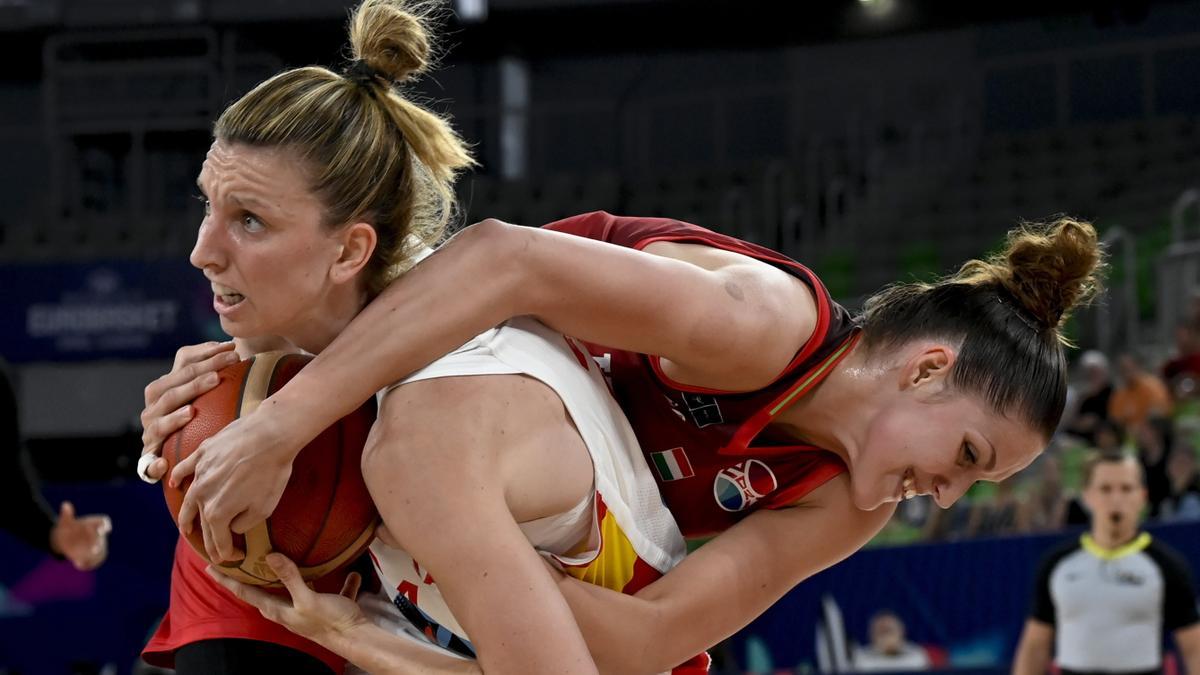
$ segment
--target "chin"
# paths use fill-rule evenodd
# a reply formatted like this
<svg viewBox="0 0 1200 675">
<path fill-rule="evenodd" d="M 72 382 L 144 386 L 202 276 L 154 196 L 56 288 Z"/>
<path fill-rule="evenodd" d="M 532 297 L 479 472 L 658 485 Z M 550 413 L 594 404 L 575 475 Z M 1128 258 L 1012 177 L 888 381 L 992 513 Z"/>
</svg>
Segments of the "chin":
<svg viewBox="0 0 1200 675">
<path fill-rule="evenodd" d="M 278 334 L 278 331 L 273 332 L 267 327 L 263 326 L 261 322 L 242 320 L 232 320 L 224 316 L 220 317 L 220 324 L 222 328 L 229 336 L 238 338 L 249 339 Z"/>
<path fill-rule="evenodd" d="M 219 322 L 222 329 L 226 334 L 232 338 L 246 338 L 251 337 L 246 329 L 246 327 L 238 322 L 231 321 L 224 317 L 219 317 Z"/>
<path fill-rule="evenodd" d="M 855 507 L 863 511 L 872 511 L 896 501 L 892 496 L 884 494 L 862 494 L 857 492 L 853 492 L 853 502 Z"/>
</svg>

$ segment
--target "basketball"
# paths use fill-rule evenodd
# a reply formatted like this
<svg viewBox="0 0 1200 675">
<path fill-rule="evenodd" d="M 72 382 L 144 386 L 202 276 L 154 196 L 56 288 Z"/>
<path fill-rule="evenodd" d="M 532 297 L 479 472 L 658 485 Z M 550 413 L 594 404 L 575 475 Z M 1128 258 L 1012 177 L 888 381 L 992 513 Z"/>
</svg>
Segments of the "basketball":
<svg viewBox="0 0 1200 675">
<path fill-rule="evenodd" d="M 282 586 L 264 558 L 269 552 L 280 552 L 294 561 L 307 581 L 323 577 L 356 560 L 372 540 L 379 518 L 360 471 L 361 455 L 377 410 L 374 398 L 318 435 L 296 456 L 289 481 L 272 516 L 244 535 L 234 534 L 234 545 L 247 553 L 243 560 L 216 564 L 215 568 L 240 581 L 254 585 L 278 587 Z M 242 415 L 248 414 L 301 370 L 314 357 L 286 352 L 267 352 L 219 370 L 220 384 L 194 401 L 194 416 L 189 423 L 164 441 L 162 454 L 172 469 L 211 436 Z M 176 522 L 186 492 L 191 483 L 190 476 L 176 489 L 163 482 L 166 502 Z M 198 554 L 208 560 L 198 519 L 187 539 Z"/>
</svg>

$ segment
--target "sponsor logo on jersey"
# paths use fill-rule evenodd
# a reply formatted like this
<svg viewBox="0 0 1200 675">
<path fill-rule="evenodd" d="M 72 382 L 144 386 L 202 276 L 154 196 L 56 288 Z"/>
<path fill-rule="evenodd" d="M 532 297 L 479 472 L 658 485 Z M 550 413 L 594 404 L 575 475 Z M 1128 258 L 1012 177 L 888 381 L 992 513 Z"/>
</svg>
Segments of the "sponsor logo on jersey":
<svg viewBox="0 0 1200 675">
<path fill-rule="evenodd" d="M 720 408 L 715 398 L 708 395 L 683 392 L 683 401 L 689 412 L 693 422 L 700 428 L 724 422 Z"/>
<path fill-rule="evenodd" d="M 777 479 L 769 467 L 760 460 L 752 459 L 724 469 L 715 476 L 713 488 L 715 501 L 724 511 L 737 512 L 744 510 L 775 490 L 778 486 Z"/>
<path fill-rule="evenodd" d="M 1142 586 L 1147 581 L 1144 577 L 1132 571 L 1117 569 L 1112 575 L 1112 579 L 1117 585 L 1132 586 Z"/>
</svg>

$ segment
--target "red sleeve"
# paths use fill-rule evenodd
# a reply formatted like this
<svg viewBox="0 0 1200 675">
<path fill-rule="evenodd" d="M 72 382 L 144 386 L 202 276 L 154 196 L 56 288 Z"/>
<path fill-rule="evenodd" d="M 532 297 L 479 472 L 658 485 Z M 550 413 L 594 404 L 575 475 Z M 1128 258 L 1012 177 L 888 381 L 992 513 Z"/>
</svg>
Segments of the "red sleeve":
<svg viewBox="0 0 1200 675">
<path fill-rule="evenodd" d="M 680 221 L 662 218 L 649 218 L 614 216 L 604 211 L 598 211 L 567 218 L 545 225 L 544 229 L 562 232 L 639 250 L 652 241 L 684 228 L 691 228 L 699 231 L 710 232 L 703 228 Z"/>
</svg>

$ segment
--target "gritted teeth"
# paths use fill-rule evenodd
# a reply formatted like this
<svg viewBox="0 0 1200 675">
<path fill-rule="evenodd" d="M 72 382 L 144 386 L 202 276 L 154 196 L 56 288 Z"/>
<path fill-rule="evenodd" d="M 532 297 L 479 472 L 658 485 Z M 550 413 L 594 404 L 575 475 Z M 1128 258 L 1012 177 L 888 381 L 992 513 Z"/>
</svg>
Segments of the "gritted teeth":
<svg viewBox="0 0 1200 675">
<path fill-rule="evenodd" d="M 211 286 L 213 293 L 217 296 L 226 304 L 236 304 L 246 297 L 235 289 L 213 282 L 212 281 Z"/>
</svg>

